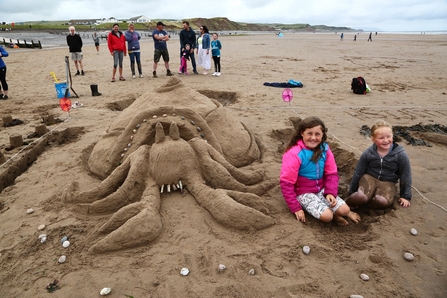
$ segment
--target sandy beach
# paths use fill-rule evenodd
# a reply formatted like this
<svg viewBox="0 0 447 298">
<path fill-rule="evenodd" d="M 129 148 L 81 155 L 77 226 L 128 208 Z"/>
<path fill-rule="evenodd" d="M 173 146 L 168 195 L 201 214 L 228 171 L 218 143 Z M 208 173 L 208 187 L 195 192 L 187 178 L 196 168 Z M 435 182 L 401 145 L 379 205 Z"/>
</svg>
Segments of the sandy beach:
<svg viewBox="0 0 447 298">
<path fill-rule="evenodd" d="M 39 50 L 8 49 L 10 56 L 5 58 L 10 100 L 0 100 L 0 116 L 24 121 L 19 125 L 0 127 L 0 150 L 4 157 L 0 165 L 0 297 L 100 297 L 101 288 L 111 288 L 110 297 L 348 297 L 356 294 L 365 297 L 447 297 L 447 217 L 446 154 L 447 136 L 442 132 L 408 130 L 411 137 L 427 142 L 431 146 L 414 146 L 403 139 L 399 142 L 410 157 L 413 179 L 413 196 L 409 209 L 396 205 L 386 210 L 358 209 L 362 222 L 344 227 L 318 221 L 309 215 L 305 224 L 298 222 L 283 200 L 278 180 L 282 153 L 298 121 L 312 114 L 320 117 L 329 129 L 329 143 L 336 156 L 340 176 L 339 195 L 345 198 L 356 161 L 372 141 L 359 132 L 363 125 L 371 126 L 376 119 L 383 119 L 395 126 L 447 125 L 446 35 L 379 34 L 369 43 L 367 33 L 360 34 L 355 42 L 349 33 L 340 41 L 338 34 L 285 34 L 282 38 L 272 35 L 222 36 L 222 77 L 177 74 L 179 66 L 179 40 L 173 37 L 168 43 L 174 77 L 166 77 L 163 62 L 158 65 L 158 78 L 152 78 L 153 41 L 143 38 L 141 52 L 144 78 L 132 79 L 128 57 L 124 59 L 124 81 L 110 82 L 113 60 L 105 43 L 101 43 L 99 55 L 92 45 L 83 47 L 85 76 L 73 76 L 72 102 L 79 101 L 84 106 L 65 112 L 61 110 L 51 71 L 61 80 L 65 80 L 67 47 Z M 162 142 L 156 122 L 163 122 L 165 133 L 169 133 L 169 124 L 176 121 L 183 145 L 157 148 L 151 141 Z M 287 104 L 281 97 L 284 88 L 263 86 L 265 82 L 286 82 L 290 79 L 303 82 L 304 88 L 293 88 L 293 100 Z M 366 95 L 354 95 L 350 89 L 352 77 L 363 76 L 372 90 Z M 184 190 L 160 191 L 159 181 L 166 180 L 183 178 Z M 25 145 L 12 148 L 9 139 L 22 136 Z M 92 97 L 90 84 L 97 84 L 102 96 Z M 47 291 L 47 286 L 56 280 L 58 288 L 51 295 Z M 45 124 L 49 132 L 39 137 L 34 133 Z M 66 235 L 71 245 L 65 249 L 60 241 Z M 208 187 L 201 190 L 196 182 L 205 180 Z M 415 255 L 412 262 L 403 258 L 406 252 Z M 311 247 L 308 256 L 302 252 L 303 245 Z M 187 277 L 180 274 L 181 268 L 189 268 Z M 368 282 L 360 279 L 361 273 L 369 276 Z M 61 256 L 67 256 L 64 263 L 58 261 Z M 413 227 L 418 235 L 409 233 Z M 74 75 L 74 63 L 69 61 Z M 41 234 L 47 235 L 41 244 Z"/>
</svg>

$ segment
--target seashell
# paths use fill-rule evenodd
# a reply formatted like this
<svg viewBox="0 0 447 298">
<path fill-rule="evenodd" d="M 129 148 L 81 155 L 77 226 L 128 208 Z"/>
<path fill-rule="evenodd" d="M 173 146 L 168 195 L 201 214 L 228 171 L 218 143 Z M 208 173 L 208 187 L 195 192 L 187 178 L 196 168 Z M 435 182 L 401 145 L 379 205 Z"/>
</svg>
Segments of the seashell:
<svg viewBox="0 0 447 298">
<path fill-rule="evenodd" d="M 133 133 L 137 133 L 137 130 L 135 129 L 133 129 Z"/>
<path fill-rule="evenodd" d="M 147 122 L 147 119 L 143 119 L 143 122 Z"/>
<path fill-rule="evenodd" d="M 199 135 L 202 137 L 203 139 L 205 136 L 203 133 Z"/>
<path fill-rule="evenodd" d="M 224 271 L 226 268 L 226 266 L 222 264 L 219 264 L 218 267 L 219 272 L 220 271 Z"/>
<path fill-rule="evenodd" d="M 310 247 L 308 246 L 304 246 L 303 249 L 302 248 L 304 254 L 308 255 L 310 252 Z"/>
<path fill-rule="evenodd" d="M 410 231 L 411 234 L 415 236 L 418 234 L 417 230 L 415 228 L 411 228 Z"/>
<path fill-rule="evenodd" d="M 407 253 L 404 254 L 404 258 L 408 261 L 413 261 L 414 259 L 415 258 L 413 254 L 407 252 Z"/>
<path fill-rule="evenodd" d="M 137 129 L 141 127 L 141 124 L 137 124 L 136 127 Z"/>
<path fill-rule="evenodd" d="M 122 159 L 125 155 L 123 152 L 121 155 L 121 157 Z"/>
<path fill-rule="evenodd" d="M 158 117 L 155 115 L 151 118 L 156 119 Z"/>
<path fill-rule="evenodd" d="M 68 237 L 67 236 L 63 236 L 61 240 L 59 241 L 62 243 L 68 240 Z"/>
<path fill-rule="evenodd" d="M 27 214 L 30 214 L 34 212 L 35 211 L 31 208 L 27 209 L 26 213 L 27 211 Z"/>
<path fill-rule="evenodd" d="M 255 275 L 255 270 L 254 269 L 250 269 L 248 273 L 250 274 L 248 275 Z"/>
<path fill-rule="evenodd" d="M 170 192 L 170 186 L 171 185 L 167 184 L 167 192 Z"/>
<path fill-rule="evenodd" d="M 132 136 L 134 135 L 130 136 L 130 140 L 133 140 L 134 136 Z"/>
<path fill-rule="evenodd" d="M 163 117 L 167 117 L 167 114 L 163 114 Z"/>
<path fill-rule="evenodd" d="M 172 116 L 176 116 L 175 112 L 174 114 L 173 112 Z"/>
<path fill-rule="evenodd" d="M 351 297 L 349 298 L 365 298 L 363 296 L 354 294 L 349 296 Z"/>
<path fill-rule="evenodd" d="M 41 244 L 42 243 L 46 242 L 47 238 L 46 236 L 41 238 L 40 239 Z"/>
<path fill-rule="evenodd" d="M 200 127 L 195 128 L 198 129 L 196 130 L 200 132 L 201 130 L 201 128 Z"/>
<path fill-rule="evenodd" d="M 128 151 L 128 148 L 127 147 L 122 150 L 127 151 Z"/>
<path fill-rule="evenodd" d="M 180 117 L 182 118 L 180 119 L 185 120 L 185 117 L 183 116 Z"/>
<path fill-rule="evenodd" d="M 62 255 L 58 260 L 59 263 L 64 263 L 66 260 L 66 256 Z"/>
<path fill-rule="evenodd" d="M 180 274 L 184 276 L 187 276 L 189 273 L 189 269 L 187 268 L 183 268 L 180 270 Z"/>
<path fill-rule="evenodd" d="M 191 120 L 190 123 L 194 125 L 195 125 L 195 122 Z"/>
<path fill-rule="evenodd" d="M 63 242 L 62 245 L 65 249 L 66 248 L 70 246 L 70 242 L 67 240 Z"/>
<path fill-rule="evenodd" d="M 360 278 L 364 281 L 368 281 L 369 280 L 369 276 L 363 273 L 361 275 L 360 273 Z"/>
<path fill-rule="evenodd" d="M 100 291 L 100 295 L 103 296 L 110 294 L 112 290 L 111 288 L 104 288 Z"/>
<path fill-rule="evenodd" d="M 128 147 L 132 147 L 130 146 L 133 144 L 129 143 L 127 145 Z"/>
<path fill-rule="evenodd" d="M 160 192 L 161 193 L 163 193 L 164 189 L 164 183 L 161 187 Z"/>
<path fill-rule="evenodd" d="M 41 225 L 39 225 L 38 230 L 42 230 L 45 229 L 45 225 L 43 224 Z"/>
<path fill-rule="evenodd" d="M 41 234 L 41 236 L 40 234 L 38 238 L 41 239 L 45 237 L 46 239 L 47 235 L 45 234 Z"/>
<path fill-rule="evenodd" d="M 172 187 L 174 191 L 177 189 L 176 184 L 173 184 Z"/>
</svg>

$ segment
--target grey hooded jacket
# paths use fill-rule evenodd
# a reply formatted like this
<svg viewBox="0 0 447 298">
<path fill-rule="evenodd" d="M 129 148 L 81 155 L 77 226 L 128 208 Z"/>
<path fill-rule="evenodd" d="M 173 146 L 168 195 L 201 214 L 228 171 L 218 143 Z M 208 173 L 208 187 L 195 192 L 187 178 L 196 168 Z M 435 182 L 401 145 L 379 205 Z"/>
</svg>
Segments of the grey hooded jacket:
<svg viewBox="0 0 447 298">
<path fill-rule="evenodd" d="M 411 192 L 412 180 L 410 162 L 408 157 L 403 148 L 396 143 L 393 143 L 393 147 L 390 153 L 388 153 L 385 157 L 381 158 L 377 151 L 377 146 L 373 144 L 363 152 L 356 167 L 349 189 L 349 195 L 357 191 L 358 189 L 360 179 L 364 174 L 368 174 L 381 181 L 385 181 L 397 183 L 399 180 L 400 197 L 411 201 Z"/>
</svg>

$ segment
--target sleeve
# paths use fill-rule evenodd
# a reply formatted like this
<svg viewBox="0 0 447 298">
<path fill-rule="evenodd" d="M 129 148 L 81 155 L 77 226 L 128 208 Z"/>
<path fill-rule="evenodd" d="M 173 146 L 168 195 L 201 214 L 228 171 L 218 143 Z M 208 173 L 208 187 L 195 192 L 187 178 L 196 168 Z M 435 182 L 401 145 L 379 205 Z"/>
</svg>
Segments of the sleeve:
<svg viewBox="0 0 447 298">
<path fill-rule="evenodd" d="M 81 47 L 82 49 L 83 43 L 82 38 L 79 36 L 80 49 Z"/>
<path fill-rule="evenodd" d="M 326 159 L 324 167 L 324 195 L 331 194 L 335 197 L 338 195 L 338 187 L 339 179 L 337 167 L 336 163 L 335 158 L 332 151 L 330 150 L 329 146 L 327 146 L 326 157 Z"/>
<path fill-rule="evenodd" d="M 366 150 L 365 152 L 363 152 L 358 162 L 354 171 L 354 173 L 349 189 L 348 195 L 350 195 L 358 190 L 360 177 L 361 178 L 366 172 L 368 163 Z"/>
<path fill-rule="evenodd" d="M 129 31 L 125 31 L 124 36 L 125 34 L 125 39 L 127 42 L 131 42 L 133 38 L 132 39 L 132 35 Z"/>
<path fill-rule="evenodd" d="M 8 57 L 9 55 L 9 53 L 2 47 L 0 47 L 0 51 L 2 55 L 2 57 Z"/>
<path fill-rule="evenodd" d="M 282 160 L 282 165 L 280 175 L 280 187 L 284 198 L 291 212 L 294 213 L 302 209 L 301 205 L 296 198 L 295 185 L 298 176 L 298 172 L 301 164 L 301 162 L 297 155 L 292 153 L 292 149 L 284 153 Z"/>
<path fill-rule="evenodd" d="M 218 39 L 218 45 L 220 51 L 222 49 L 222 45 L 220 41 Z"/>
<path fill-rule="evenodd" d="M 399 155 L 399 179 L 400 197 L 411 201 L 412 193 L 411 194 L 412 181 L 411 168 L 409 159 L 406 153 L 404 151 L 403 153 Z"/>
<path fill-rule="evenodd" d="M 121 37 L 124 50 L 123 48 L 123 50 L 124 54 L 127 54 L 126 40 L 123 34 Z"/>
<path fill-rule="evenodd" d="M 107 40 L 108 46 L 110 53 L 113 53 L 112 38 L 112 34 L 110 33 L 109 32 Z"/>
</svg>

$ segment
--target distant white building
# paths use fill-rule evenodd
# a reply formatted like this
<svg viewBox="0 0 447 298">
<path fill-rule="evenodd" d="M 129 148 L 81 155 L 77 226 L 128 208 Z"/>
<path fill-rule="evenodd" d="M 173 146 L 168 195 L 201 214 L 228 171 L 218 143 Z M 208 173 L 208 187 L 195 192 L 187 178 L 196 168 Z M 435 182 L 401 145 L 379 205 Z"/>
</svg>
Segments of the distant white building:
<svg viewBox="0 0 447 298">
<path fill-rule="evenodd" d="M 96 23 L 94 24 L 98 25 L 104 23 L 122 23 L 122 20 L 119 20 L 114 17 L 110 17 L 108 18 L 104 18 L 96 20 Z"/>
<path fill-rule="evenodd" d="M 141 15 L 139 16 L 133 17 L 128 19 L 128 22 L 139 23 L 148 23 L 152 21 L 147 17 L 143 15 Z"/>
</svg>

